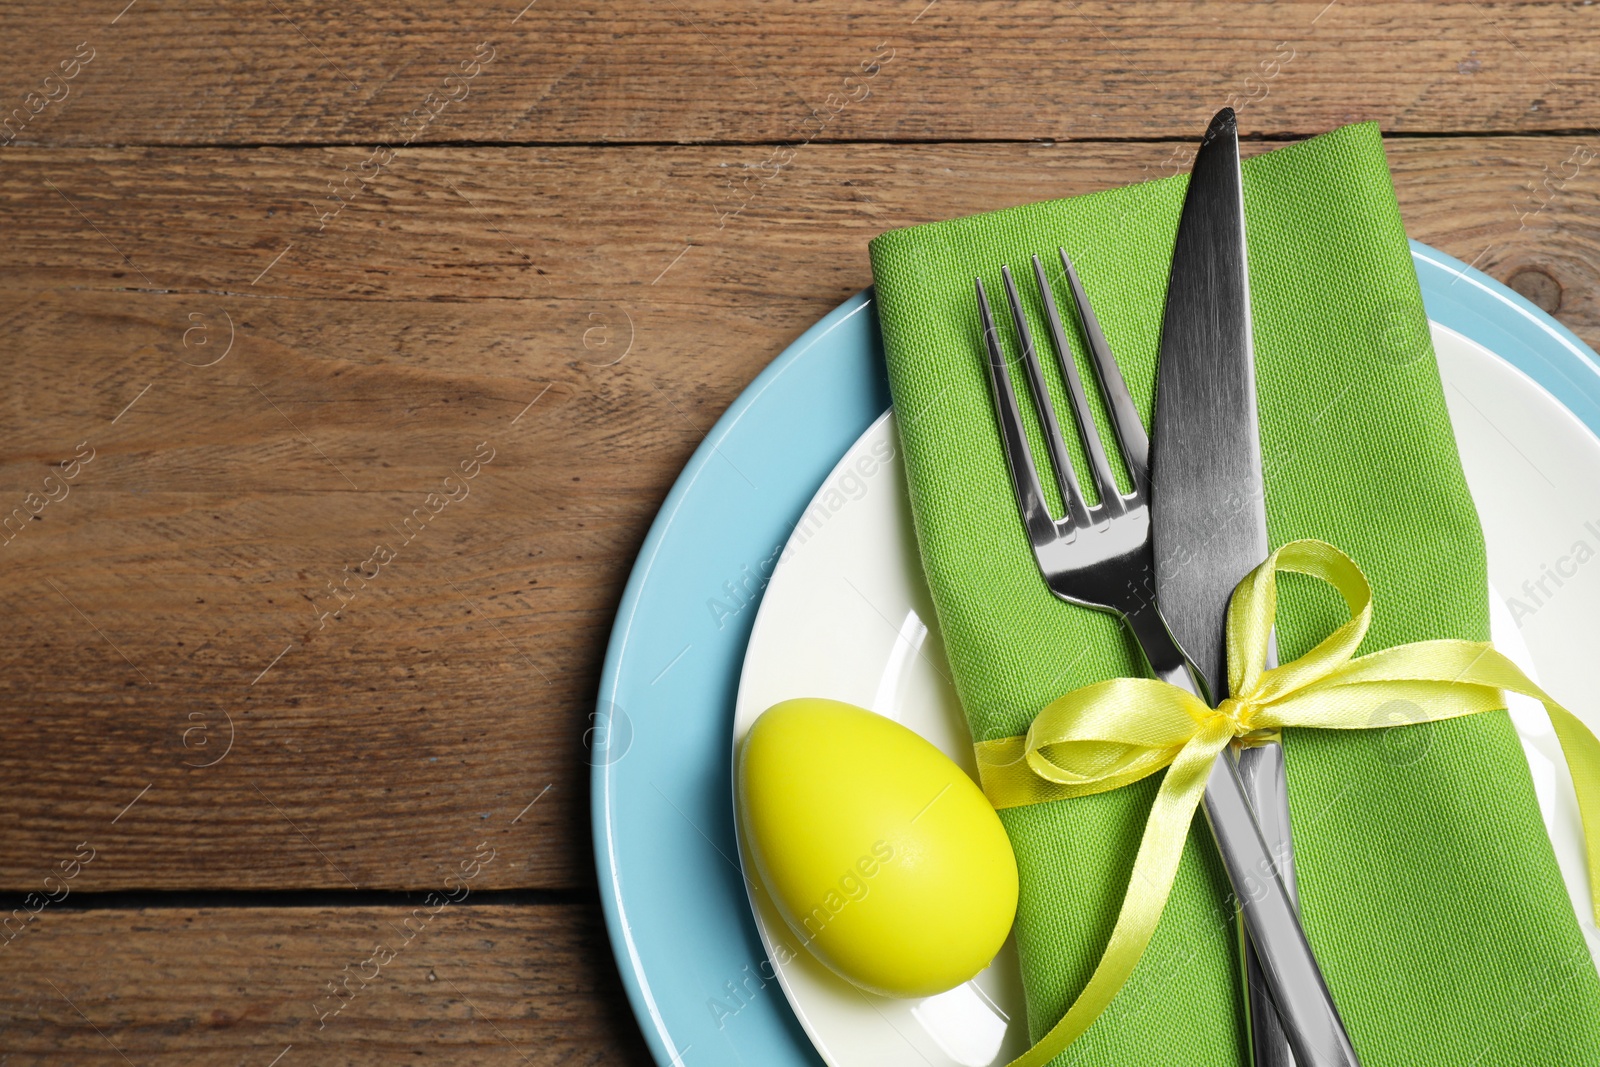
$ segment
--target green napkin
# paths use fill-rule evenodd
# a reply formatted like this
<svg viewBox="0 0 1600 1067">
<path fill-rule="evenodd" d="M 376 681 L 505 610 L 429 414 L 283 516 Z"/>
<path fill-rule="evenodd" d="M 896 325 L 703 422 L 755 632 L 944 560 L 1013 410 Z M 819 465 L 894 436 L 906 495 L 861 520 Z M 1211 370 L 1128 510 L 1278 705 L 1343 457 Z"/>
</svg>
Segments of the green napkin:
<svg viewBox="0 0 1600 1067">
<path fill-rule="evenodd" d="M 1498 712 L 1448 722 L 1348 733 L 1297 730 L 1285 738 L 1304 924 L 1365 1066 L 1600 1064 L 1600 985 L 1545 833 L 1525 759 L 1506 713 Z M 1267 509 L 1272 547 L 1303 536 L 1325 539 L 1353 556 L 1373 582 L 1376 612 L 1363 652 L 1429 638 L 1485 639 L 1488 635 L 1484 543 L 1456 450 L 1419 291 L 1376 125 L 1356 125 L 1246 161 L 1244 179 Z M 1112 617 L 1057 602 L 1042 584 L 1017 516 L 986 392 L 972 278 L 999 294 L 1002 262 L 1031 290 L 1028 256 L 1068 248 L 1148 425 L 1169 262 L 1187 177 L 1180 177 L 886 233 L 870 244 L 878 306 L 920 550 L 960 697 L 975 741 L 1021 733 L 1047 701 L 1077 686 L 1141 671 L 1136 653 Z M 1112 1006 L 1056 1063 L 1107 1067 L 1245 1064 L 1236 940 L 1225 877 L 1201 818 L 1193 827 L 1175 888 L 1148 952 Z M 1016 932 L 1033 1038 L 1048 1030 L 1086 981 L 1112 928 L 1157 779 L 1105 794 L 1002 811 L 1022 876 Z M 1332 595 L 1292 576 L 1282 579 L 1277 637 L 1283 658 L 1298 657 L 1344 618 Z M 1069 410 L 1057 380 L 1057 410 Z"/>
</svg>

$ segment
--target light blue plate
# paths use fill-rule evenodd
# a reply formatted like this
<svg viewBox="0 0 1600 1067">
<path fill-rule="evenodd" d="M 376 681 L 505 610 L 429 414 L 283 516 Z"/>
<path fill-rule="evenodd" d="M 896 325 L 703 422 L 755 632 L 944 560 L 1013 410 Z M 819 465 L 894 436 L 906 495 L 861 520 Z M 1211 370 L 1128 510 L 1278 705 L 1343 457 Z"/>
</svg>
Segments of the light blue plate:
<svg viewBox="0 0 1600 1067">
<path fill-rule="evenodd" d="M 816 324 L 761 373 L 715 425 L 671 490 L 640 552 L 622 600 L 605 663 L 591 737 L 593 828 L 601 897 L 614 950 L 631 1003 L 658 1064 L 694 1067 L 817 1065 L 821 1063 L 770 974 L 737 863 L 730 775 L 731 724 L 739 674 L 764 579 L 808 502 L 840 456 L 890 404 L 871 291 L 853 297 Z M 1600 357 L 1553 319 L 1495 280 L 1427 246 L 1411 243 L 1429 318 L 1481 343 L 1532 377 L 1600 434 Z"/>
</svg>

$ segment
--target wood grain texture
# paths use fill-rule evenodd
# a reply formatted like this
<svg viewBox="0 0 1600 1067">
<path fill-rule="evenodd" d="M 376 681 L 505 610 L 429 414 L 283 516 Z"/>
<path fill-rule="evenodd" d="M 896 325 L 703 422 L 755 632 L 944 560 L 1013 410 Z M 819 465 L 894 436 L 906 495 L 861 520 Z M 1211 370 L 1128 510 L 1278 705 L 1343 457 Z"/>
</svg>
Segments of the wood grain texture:
<svg viewBox="0 0 1600 1067">
<path fill-rule="evenodd" d="M 192 5 L 150 0 L 87 7 L 30 0 L 0 10 L 5 108 L 22 110 L 13 131 L 20 143 L 64 145 L 481 141 L 552 142 L 1107 138 L 1193 136 L 1220 103 L 1236 103 L 1246 132 L 1304 133 L 1371 118 L 1398 132 L 1590 130 L 1600 125 L 1599 9 L 1589 4 L 1526 0 L 1378 3 L 1363 0 L 1166 4 L 898 0 L 868 7 L 843 0 L 767 0 L 746 6 L 711 0 L 627 0 L 610 4 L 472 0 L 450 5 L 253 0 L 231 5 Z M 495 57 L 468 84 L 447 83 L 484 42 Z M 70 81 L 45 83 L 82 45 L 89 58 Z M 401 125 L 417 109 L 436 110 L 447 95 L 458 97 L 435 117 Z"/>
<path fill-rule="evenodd" d="M 0 656 L 0 695 L 11 709 L 0 757 L 0 887 L 27 891 L 82 840 L 101 850 L 88 888 L 431 887 L 482 839 L 501 850 L 486 886 L 559 888 L 591 884 L 585 741 L 600 659 L 628 568 L 668 486 L 719 414 L 770 359 L 828 308 L 870 282 L 864 243 L 886 228 L 1154 177 L 1183 166 L 1181 143 L 1082 145 L 810 145 L 775 176 L 741 189 L 737 215 L 720 177 L 752 149 L 705 147 L 412 149 L 319 234 L 302 197 L 306 176 L 349 154 L 341 150 L 13 150 L 0 176 L 0 212 L 28 223 L 0 248 L 0 320 L 7 328 L 8 389 L 0 406 L 0 516 L 23 515 L 0 533 L 0 594 L 10 625 Z M 1600 342 L 1600 184 L 1592 163 L 1552 188 L 1579 141 L 1561 137 L 1392 140 L 1391 161 L 1411 234 L 1501 277 L 1537 268 L 1560 285 L 1560 317 L 1591 343 Z M 71 459 L 83 441 L 94 453 L 60 499 L 43 504 L 50 465 Z M 485 449 L 494 455 L 449 503 L 444 478 Z M 703 605 L 689 604 L 685 627 L 709 625 Z M 397 558 L 373 567 L 380 543 Z"/>
<path fill-rule="evenodd" d="M 425 919 L 399 907 L 172 909 L 44 913 L 28 934 L 8 945 L 0 979 L 0 1043 L 6 1067 L 145 1064 L 204 1067 L 392 1064 L 404 1060 L 433 1064 L 536 1065 L 648 1064 L 649 1058 L 628 1009 L 597 914 L 579 905 L 521 907 L 475 906 L 469 900 Z"/>
<path fill-rule="evenodd" d="M 219 6 L 143 0 L 77 5 L 28 1 L 0 6 L 0 374 L 0 597 L 9 639 L 0 646 L 0 891 L 46 893 L 70 869 L 71 894 L 13 935 L 0 913 L 0 1067 L 42 1064 L 647 1063 L 592 898 L 588 740 L 600 661 L 628 569 L 669 485 L 725 407 L 800 331 L 870 280 L 864 245 L 885 229 L 1181 172 L 1211 111 L 1232 103 L 1247 134 L 1280 140 L 1372 118 L 1384 127 L 1410 233 L 1532 293 L 1591 344 L 1600 343 L 1600 5 L 1539 0 L 1146 4 L 897 0 L 868 7 L 842 0 L 395 3 L 257 0 Z M 405 937 L 410 905 L 260 906 L 212 890 L 442 890 L 483 847 L 495 850 L 466 898 Z M 335 1017 L 328 990 L 383 942 L 400 949 Z M 495 889 L 554 889 L 526 907 L 484 902 Z M 129 908 L 171 890 L 184 906 Z M 687 603 L 685 628 L 709 624 Z"/>
</svg>

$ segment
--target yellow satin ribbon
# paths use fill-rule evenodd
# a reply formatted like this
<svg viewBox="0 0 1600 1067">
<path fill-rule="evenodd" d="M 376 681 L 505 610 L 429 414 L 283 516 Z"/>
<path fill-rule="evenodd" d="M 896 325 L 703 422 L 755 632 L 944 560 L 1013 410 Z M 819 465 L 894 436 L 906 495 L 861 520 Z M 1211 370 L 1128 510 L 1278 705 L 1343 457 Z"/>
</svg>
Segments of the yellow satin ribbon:
<svg viewBox="0 0 1600 1067">
<path fill-rule="evenodd" d="M 1370 584 L 1352 559 L 1324 541 L 1302 540 L 1283 545 L 1239 584 L 1230 600 L 1226 628 L 1229 692 L 1236 694 L 1214 709 L 1181 688 L 1157 680 L 1122 678 L 1082 687 L 1054 701 L 1037 715 L 1026 734 L 975 745 L 983 789 L 997 809 L 1106 792 L 1167 768 L 1140 842 L 1127 892 L 1104 954 L 1083 990 L 1054 1028 L 1009 1067 L 1044 1067 L 1082 1034 L 1111 1002 L 1135 967 L 1157 926 L 1175 878 L 1186 837 L 1215 758 L 1232 740 L 1294 727 L 1355 730 L 1393 725 L 1373 719 L 1372 710 L 1391 701 L 1405 701 L 1417 709 L 1409 722 L 1430 722 L 1506 708 L 1505 691 L 1543 701 L 1571 772 L 1587 842 L 1590 889 L 1600 889 L 1600 740 L 1575 716 L 1560 706 L 1487 642 L 1440 640 L 1417 642 L 1353 659 L 1373 616 Z M 1267 670 L 1266 659 L 1277 606 L 1276 576 L 1280 571 L 1304 574 L 1335 586 L 1348 606 L 1350 619 L 1300 659 Z"/>
</svg>

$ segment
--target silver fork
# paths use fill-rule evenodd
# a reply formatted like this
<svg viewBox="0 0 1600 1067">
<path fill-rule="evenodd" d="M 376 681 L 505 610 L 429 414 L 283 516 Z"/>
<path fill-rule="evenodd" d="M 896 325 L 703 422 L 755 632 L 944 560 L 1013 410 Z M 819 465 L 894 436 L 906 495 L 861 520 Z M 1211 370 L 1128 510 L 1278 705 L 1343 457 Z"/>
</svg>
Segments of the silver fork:
<svg viewBox="0 0 1600 1067">
<path fill-rule="evenodd" d="M 1158 677 L 1204 696 L 1186 659 L 1161 618 L 1153 596 L 1153 568 L 1148 501 L 1148 437 L 1069 258 L 1062 249 L 1061 258 L 1085 332 L 1103 398 L 1133 483 L 1131 494 L 1121 493 L 1094 423 L 1080 376 L 1070 352 L 1050 284 L 1038 256 L 1031 259 L 1062 376 L 1066 383 L 1100 502 L 1092 507 L 1086 503 L 1063 438 L 1010 267 L 1001 270 L 1029 384 L 1042 424 L 1065 514 L 1059 521 L 1050 515 L 1026 438 L 1020 411 L 1007 371 L 1007 361 L 981 280 L 976 281 L 978 304 L 987 345 L 991 393 L 1021 516 L 1042 575 L 1054 594 L 1067 602 L 1116 614 L 1128 624 Z"/>
<path fill-rule="evenodd" d="M 1065 512 L 1059 520 L 1049 514 L 1008 368 L 1008 360 L 980 277 L 975 291 L 987 350 L 988 378 L 998 426 L 1022 521 L 1045 583 L 1060 600 L 1117 615 L 1130 628 L 1156 676 L 1207 700 L 1205 689 L 1167 628 L 1153 594 L 1154 567 L 1149 517 L 1148 438 L 1122 376 L 1065 249 L 1059 251 L 1103 399 L 1132 481 L 1131 493 L 1121 493 L 1102 444 L 1055 303 L 1052 287 L 1038 256 L 1031 259 L 1050 336 L 1100 502 L 1087 505 L 1062 434 L 1017 288 L 1008 267 L 1002 267 L 1003 281 L 1029 387 L 1040 421 Z M 1207 781 L 1204 808 L 1247 930 L 1254 945 L 1299 1067 L 1357 1067 L 1355 1054 L 1299 922 L 1298 913 L 1278 875 L 1274 857 L 1255 820 L 1229 749 L 1219 754 Z"/>
</svg>

